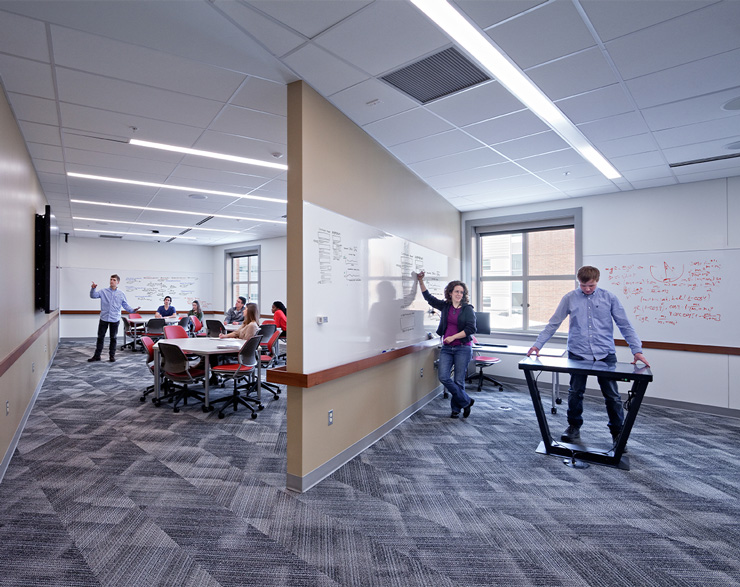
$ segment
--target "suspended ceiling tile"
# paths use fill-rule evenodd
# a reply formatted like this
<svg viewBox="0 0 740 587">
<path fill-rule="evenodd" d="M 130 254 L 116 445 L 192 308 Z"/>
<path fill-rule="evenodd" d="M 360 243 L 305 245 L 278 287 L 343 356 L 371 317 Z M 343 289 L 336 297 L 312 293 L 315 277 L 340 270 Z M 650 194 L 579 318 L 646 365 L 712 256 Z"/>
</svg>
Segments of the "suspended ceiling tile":
<svg viewBox="0 0 740 587">
<path fill-rule="evenodd" d="M 46 124 L 40 124 L 33 122 L 19 121 L 19 125 L 26 142 L 34 142 L 52 145 L 61 145 L 61 140 L 58 127 Z"/>
<path fill-rule="evenodd" d="M 449 45 L 450 41 L 446 35 L 409 2 L 374 2 L 365 9 L 349 17 L 316 38 L 316 44 L 347 61 L 362 70 L 374 76 L 389 72 Z"/>
<path fill-rule="evenodd" d="M 226 106 L 216 119 L 210 126 L 211 130 L 219 132 L 239 135 L 246 137 L 284 144 L 287 143 L 287 118 L 285 117 L 234 106 Z"/>
<path fill-rule="evenodd" d="M 556 105 L 570 120 L 576 124 L 588 122 L 633 111 L 634 108 L 621 85 L 617 83 L 575 96 L 556 101 Z"/>
<path fill-rule="evenodd" d="M 553 101 L 581 94 L 615 84 L 619 80 L 599 49 L 594 48 L 527 70 L 527 74 L 534 83 Z M 588 71 L 588 75 L 583 75 L 583 71 Z"/>
<path fill-rule="evenodd" d="M 633 111 L 614 116 L 608 117 L 578 125 L 579 130 L 592 142 L 614 139 L 642 134 L 649 131 L 643 119 L 638 113 Z"/>
<path fill-rule="evenodd" d="M 490 145 L 494 145 L 525 136 L 541 133 L 548 130 L 547 125 L 529 110 L 524 110 L 465 127 L 465 131 L 484 143 Z"/>
<path fill-rule="evenodd" d="M 456 126 L 463 127 L 514 112 L 523 110 L 525 106 L 496 81 L 491 81 L 476 86 L 427 104 L 426 108 Z"/>
<path fill-rule="evenodd" d="M 287 116 L 287 85 L 262 79 L 255 77 L 249 77 L 230 100 L 230 104 L 281 116 Z"/>
<path fill-rule="evenodd" d="M 517 164 L 531 172 L 540 174 L 542 172 L 547 170 L 558 169 L 558 173 L 563 173 L 566 171 L 573 173 L 574 168 L 580 168 L 584 165 L 584 160 L 577 152 L 572 149 L 564 149 L 557 151 L 543 154 L 517 160 Z M 585 164 L 587 168 L 589 168 L 594 172 L 594 168 L 589 164 Z"/>
<path fill-rule="evenodd" d="M 283 61 L 289 66 L 311 86 L 323 95 L 330 95 L 352 86 L 368 78 L 369 76 L 330 53 L 321 48 L 309 43 L 285 57 Z"/>
<path fill-rule="evenodd" d="M 491 149 L 483 147 L 469 151 L 427 160 L 410 165 L 411 169 L 422 177 L 428 178 L 444 174 L 462 171 L 504 162 L 505 160 L 502 156 Z"/>
<path fill-rule="evenodd" d="M 28 121 L 42 124 L 59 125 L 56 106 L 53 100 L 24 95 L 8 91 L 8 96 L 12 106 L 14 114 L 19 121 Z"/>
<path fill-rule="evenodd" d="M 307 2 L 303 0 L 282 0 L 278 2 L 271 0 L 249 0 L 248 4 L 281 22 L 310 39 L 351 15 L 370 3 L 370 0 L 346 0 L 339 2 L 332 0 L 321 0 L 313 2 Z"/>
<path fill-rule="evenodd" d="M 471 150 L 482 146 L 480 142 L 473 138 L 468 134 L 459 130 L 445 132 L 400 144 L 390 148 L 389 151 L 406 164 L 410 164 L 425 160 Z"/>
<path fill-rule="evenodd" d="M 544 4 L 494 27 L 486 31 L 496 44 L 504 50 L 520 68 L 524 69 L 584 50 L 595 45 L 595 41 L 571 1 L 555 1 Z"/>
<path fill-rule="evenodd" d="M 668 129 L 689 124 L 730 117 L 739 115 L 737 111 L 728 111 L 721 107 L 734 98 L 740 98 L 740 86 L 727 90 L 715 92 L 642 110 L 642 114 L 648 125 L 654 131 Z"/>
<path fill-rule="evenodd" d="M 368 124 L 363 127 L 367 132 L 377 140 L 389 147 L 445 132 L 452 129 L 451 125 L 423 108 L 416 108 L 373 123 Z"/>
<path fill-rule="evenodd" d="M 543 133 L 514 140 L 499 144 L 495 146 L 496 150 L 512 160 L 520 159 L 544 153 L 571 148 L 568 144 L 553 131 L 548 131 Z"/>
<path fill-rule="evenodd" d="M 520 14 L 546 2 L 546 0 L 498 0 L 494 2 L 477 0 L 455 0 L 454 4 L 481 28 L 484 29 Z"/>
<path fill-rule="evenodd" d="M 330 97 L 331 102 L 358 125 L 365 125 L 412 109 L 418 106 L 417 102 L 384 82 L 371 78 L 338 92 Z"/>
<path fill-rule="evenodd" d="M 40 63 L 26 59 L 0 54 L 0 67 L 3 83 L 13 88 L 16 93 L 50 99 L 55 97 L 50 65 L 46 63 Z"/>
</svg>

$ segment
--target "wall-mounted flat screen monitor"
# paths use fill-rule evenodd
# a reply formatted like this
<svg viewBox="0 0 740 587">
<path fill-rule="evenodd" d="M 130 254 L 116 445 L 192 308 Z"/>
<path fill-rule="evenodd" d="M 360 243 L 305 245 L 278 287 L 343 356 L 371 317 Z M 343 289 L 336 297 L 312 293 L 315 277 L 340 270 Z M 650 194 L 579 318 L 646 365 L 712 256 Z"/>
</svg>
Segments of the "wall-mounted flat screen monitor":
<svg viewBox="0 0 740 587">
<path fill-rule="evenodd" d="M 475 312 L 476 318 L 476 326 L 477 334 L 486 335 L 491 335 L 490 324 L 490 312 Z"/>
</svg>

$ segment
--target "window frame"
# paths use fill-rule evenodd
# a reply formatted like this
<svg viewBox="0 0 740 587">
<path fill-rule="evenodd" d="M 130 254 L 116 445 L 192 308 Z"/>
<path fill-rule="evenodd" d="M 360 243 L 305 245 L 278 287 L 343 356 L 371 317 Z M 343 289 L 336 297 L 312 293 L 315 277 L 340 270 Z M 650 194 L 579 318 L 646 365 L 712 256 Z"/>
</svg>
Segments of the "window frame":
<svg viewBox="0 0 740 587">
<path fill-rule="evenodd" d="M 228 299 L 232 296 L 235 283 L 242 283 L 251 284 L 256 283 L 257 299 L 258 307 L 261 300 L 261 275 L 262 269 L 261 246 L 255 245 L 256 246 L 244 247 L 224 251 L 224 269 L 225 281 L 224 304 L 225 309 L 232 308 L 236 301 Z M 257 278 L 256 282 L 250 280 L 246 282 L 238 281 L 234 281 L 234 264 L 232 260 L 244 257 L 256 257 L 258 264 Z"/>
<path fill-rule="evenodd" d="M 464 222 L 465 248 L 463 271 L 463 278 L 469 286 L 472 304 L 481 307 L 482 288 L 480 287 L 482 270 L 482 261 L 480 253 L 479 239 L 482 234 L 502 234 L 516 232 L 529 232 L 570 227 L 574 228 L 574 267 L 571 275 L 561 276 L 533 277 L 529 275 L 526 258 L 527 251 L 523 248 L 523 269 L 521 279 L 525 290 L 530 281 L 544 281 L 569 277 L 575 282 L 577 269 L 582 265 L 583 254 L 582 239 L 582 207 L 496 217 L 485 217 L 470 219 Z M 492 330 L 491 334 L 495 336 L 529 340 L 539 332 L 531 330 Z M 523 307 L 523 323 L 528 324 L 530 318 L 526 303 Z M 556 333 L 552 338 L 565 340 L 567 333 Z M 511 280 L 511 276 L 498 279 L 487 278 L 486 281 Z"/>
</svg>

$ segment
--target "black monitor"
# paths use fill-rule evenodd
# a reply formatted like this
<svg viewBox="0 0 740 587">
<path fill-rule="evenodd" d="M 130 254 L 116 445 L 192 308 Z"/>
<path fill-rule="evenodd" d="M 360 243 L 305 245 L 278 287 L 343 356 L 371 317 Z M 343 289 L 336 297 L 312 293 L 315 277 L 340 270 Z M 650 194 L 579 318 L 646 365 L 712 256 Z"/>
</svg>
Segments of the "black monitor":
<svg viewBox="0 0 740 587">
<path fill-rule="evenodd" d="M 490 312 L 475 312 L 476 320 L 476 333 L 482 335 L 491 335 L 490 324 Z"/>
</svg>

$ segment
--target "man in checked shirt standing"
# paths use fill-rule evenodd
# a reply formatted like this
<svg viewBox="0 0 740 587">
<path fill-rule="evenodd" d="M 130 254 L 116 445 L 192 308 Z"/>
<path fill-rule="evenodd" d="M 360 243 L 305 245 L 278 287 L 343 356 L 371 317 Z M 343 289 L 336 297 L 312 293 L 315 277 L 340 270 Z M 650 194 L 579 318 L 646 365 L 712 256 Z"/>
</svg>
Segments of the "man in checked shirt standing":
<svg viewBox="0 0 740 587">
<path fill-rule="evenodd" d="M 639 361 L 650 367 L 642 352 L 642 344 L 630 322 L 621 303 L 615 295 L 597 287 L 600 276 L 599 270 L 591 266 L 583 266 L 576 272 L 580 286 L 564 296 L 550 320 L 528 352 L 528 356 L 534 353 L 539 357 L 539 351 L 557 330 L 566 317 L 570 316 L 567 347 L 569 359 L 576 360 L 601 361 L 608 363 L 617 363 L 613 335 L 613 324 L 615 322 L 634 355 L 633 364 Z M 577 442 L 580 438 L 580 428 L 583 423 L 583 399 L 586 386 L 587 375 L 573 374 L 570 381 L 567 416 L 569 425 L 560 438 L 566 442 Z M 604 398 L 609 419 L 608 425 L 614 444 L 621 433 L 624 420 L 624 413 L 616 381 L 597 377 Z"/>
</svg>

